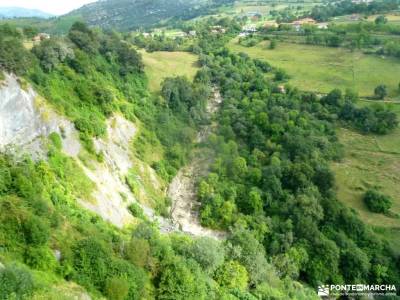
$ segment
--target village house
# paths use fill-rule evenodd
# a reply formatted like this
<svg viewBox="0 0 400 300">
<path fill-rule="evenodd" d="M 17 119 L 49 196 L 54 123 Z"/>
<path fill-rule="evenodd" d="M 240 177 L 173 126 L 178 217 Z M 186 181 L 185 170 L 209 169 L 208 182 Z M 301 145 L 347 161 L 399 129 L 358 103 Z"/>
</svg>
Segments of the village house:
<svg viewBox="0 0 400 300">
<path fill-rule="evenodd" d="M 239 37 L 244 37 L 254 33 L 257 32 L 256 25 L 254 24 L 248 24 L 242 27 L 242 31 L 239 35 Z"/>
<path fill-rule="evenodd" d="M 32 41 L 37 42 L 39 42 L 45 40 L 50 39 L 50 35 L 46 33 L 40 33 L 38 34 L 32 38 Z"/>
<path fill-rule="evenodd" d="M 278 24 L 275 20 L 273 21 L 266 21 L 263 26 L 263 27 L 267 29 L 272 28 L 278 28 L 279 25 Z"/>
<path fill-rule="evenodd" d="M 197 36 L 196 35 L 196 31 L 195 30 L 191 30 L 190 32 L 189 30 L 189 35 L 193 37 Z"/>
<path fill-rule="evenodd" d="M 211 33 L 217 34 L 218 33 L 225 33 L 226 31 L 226 29 L 221 26 L 217 25 L 219 26 L 212 26 L 211 29 Z"/>
<path fill-rule="evenodd" d="M 277 88 L 279 93 L 284 94 L 286 93 L 286 90 L 284 85 L 279 85 Z"/>
<path fill-rule="evenodd" d="M 315 25 L 317 23 L 314 19 L 310 18 L 302 18 L 304 19 L 300 19 L 293 22 L 292 24 L 297 25 L 301 25 L 299 26 L 306 25 Z"/>
<path fill-rule="evenodd" d="M 318 29 L 328 29 L 328 27 L 329 23 L 325 22 L 320 22 L 322 23 L 318 23 L 316 24 Z"/>
</svg>

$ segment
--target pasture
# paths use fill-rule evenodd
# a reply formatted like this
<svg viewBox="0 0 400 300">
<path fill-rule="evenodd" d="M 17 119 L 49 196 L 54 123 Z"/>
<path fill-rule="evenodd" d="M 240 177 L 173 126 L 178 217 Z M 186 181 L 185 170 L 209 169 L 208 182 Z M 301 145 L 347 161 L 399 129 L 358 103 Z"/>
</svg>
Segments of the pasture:
<svg viewBox="0 0 400 300">
<path fill-rule="evenodd" d="M 358 212 L 363 221 L 374 226 L 376 231 L 381 235 L 387 238 L 395 249 L 400 250 L 400 149 L 400 127 L 388 135 L 363 135 L 348 129 L 342 128 L 338 130 L 339 141 L 344 145 L 345 157 L 341 162 L 331 164 L 336 176 L 336 184 L 338 199 Z M 368 189 L 376 186 L 376 188 L 393 199 L 393 205 L 390 211 L 390 216 L 370 212 L 365 205 L 362 199 L 363 194 Z M 400 117 L 400 104 L 384 104 L 399 115 Z M 374 105 L 372 102 L 360 101 L 358 106 L 365 106 Z"/>
<path fill-rule="evenodd" d="M 142 55 L 145 66 L 145 71 L 148 77 L 149 83 L 149 87 L 152 92 L 156 92 L 160 90 L 161 83 L 166 77 L 183 76 L 187 76 L 190 80 L 193 79 L 198 69 L 197 63 L 198 59 L 196 55 L 186 52 L 156 52 L 148 53 L 144 51 L 139 51 Z"/>
<path fill-rule="evenodd" d="M 253 47 L 246 47 L 239 45 L 237 39 L 233 39 L 229 44 L 229 48 L 235 52 L 244 52 L 254 58 L 258 58 L 267 61 L 274 67 L 282 68 L 287 71 L 291 78 L 288 82 L 303 90 L 325 93 L 335 88 L 339 88 L 343 90 L 347 88 L 352 88 L 360 93 L 359 95 L 365 97 L 372 96 L 375 87 L 380 84 L 385 84 L 388 88 L 389 96 L 394 97 L 398 96 L 398 86 L 400 79 L 400 60 L 389 57 L 382 57 L 374 55 L 367 55 L 357 51 L 352 52 L 346 49 L 340 48 L 333 48 L 310 45 L 279 42 L 275 50 L 268 49 L 268 41 L 264 41 Z"/>
</svg>

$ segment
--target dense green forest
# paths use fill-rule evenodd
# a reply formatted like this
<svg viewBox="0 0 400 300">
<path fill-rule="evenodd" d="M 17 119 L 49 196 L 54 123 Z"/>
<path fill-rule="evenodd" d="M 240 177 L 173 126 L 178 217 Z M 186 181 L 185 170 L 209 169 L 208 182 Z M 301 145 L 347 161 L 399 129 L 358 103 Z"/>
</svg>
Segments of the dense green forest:
<svg viewBox="0 0 400 300">
<path fill-rule="evenodd" d="M 363 283 L 396 284 L 400 281 L 400 259 L 387 242 L 361 221 L 357 213 L 338 201 L 335 192 L 335 178 L 329 163 L 343 158 L 343 150 L 336 135 L 336 127 L 343 124 L 362 133 L 387 134 L 399 126 L 396 114 L 382 107 L 357 107 L 357 94 L 336 89 L 323 96 L 301 91 L 287 84 L 282 92 L 287 76 L 285 71 L 243 54 L 235 54 L 226 49 L 226 43 L 241 31 L 239 20 L 210 18 L 191 25 L 198 34 L 185 49 L 198 55 L 200 68 L 192 82 L 183 76 L 164 79 L 159 94 L 150 93 L 142 59 L 133 45 L 151 50 L 174 50 L 181 45 L 169 38 L 145 39 L 92 28 L 81 22 L 74 23 L 66 36 L 45 40 L 28 50 L 22 45 L 28 33 L 7 25 L 0 26 L 0 69 L 20 76 L 22 85 L 31 84 L 55 109 L 73 122 L 88 155 L 101 163 L 104 157 L 94 149 L 93 139 L 106 135 L 106 120 L 114 113 L 120 113 L 128 120 L 143 125 L 141 135 L 134 144 L 134 155 L 142 159 L 157 146 L 164 150 L 159 161 L 148 161 L 162 179 L 168 183 L 187 162 L 199 127 L 215 121 L 217 127 L 204 144 L 215 152 L 209 174 L 199 179 L 200 221 L 203 226 L 225 231 L 227 238 L 220 240 L 203 237 L 194 237 L 177 232 L 164 234 L 133 205 L 132 212 L 138 221 L 129 228 L 118 229 L 78 205 L 77 199 L 89 198 L 94 187 L 75 160 L 62 153 L 60 135 L 52 133 L 47 140 L 47 159 L 35 161 L 27 156 L 18 159 L 8 154 L 0 154 L 0 299 L 71 299 L 74 291 L 66 291 L 67 284 L 76 283 L 93 298 L 122 299 L 238 299 L 242 300 L 271 299 L 318 299 L 314 291 L 318 285 Z M 371 189 L 363 199 L 372 210 L 383 213 L 390 208 L 391 199 Z M 215 120 L 206 115 L 206 104 L 212 93 L 212 86 L 220 90 L 223 100 Z M 168 215 L 168 199 L 163 199 L 158 212 Z M 227 29 L 224 33 L 212 33 L 216 25 Z"/>
</svg>

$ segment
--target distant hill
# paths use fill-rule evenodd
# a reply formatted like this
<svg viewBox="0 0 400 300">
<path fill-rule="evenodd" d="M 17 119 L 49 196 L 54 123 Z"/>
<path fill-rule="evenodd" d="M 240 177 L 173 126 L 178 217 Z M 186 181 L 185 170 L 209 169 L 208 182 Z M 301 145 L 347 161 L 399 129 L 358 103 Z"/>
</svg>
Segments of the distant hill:
<svg viewBox="0 0 400 300">
<path fill-rule="evenodd" d="M 114 28 L 122 30 L 136 29 L 136 28 L 152 26 L 162 21 L 168 20 L 172 18 L 179 19 L 189 19 L 206 13 L 211 9 L 215 8 L 223 4 L 232 3 L 234 0 L 103 0 L 86 5 L 70 13 L 69 16 L 81 16 L 90 25 L 94 25 L 106 28 Z"/>
<path fill-rule="evenodd" d="M 39 10 L 34 9 L 30 9 L 19 7 L 0 7 L 0 19 L 16 18 L 23 17 L 31 17 L 44 18 L 48 18 L 53 17 L 53 15 Z"/>
</svg>

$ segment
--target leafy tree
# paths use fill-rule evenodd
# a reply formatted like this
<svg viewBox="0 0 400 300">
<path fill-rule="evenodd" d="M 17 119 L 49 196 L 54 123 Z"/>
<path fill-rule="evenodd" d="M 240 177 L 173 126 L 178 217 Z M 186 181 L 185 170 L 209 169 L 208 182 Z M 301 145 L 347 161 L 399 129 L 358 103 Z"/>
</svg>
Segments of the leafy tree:
<svg viewBox="0 0 400 300">
<path fill-rule="evenodd" d="M 269 47 L 269 49 L 273 50 L 274 49 L 277 47 L 277 41 L 274 39 L 273 38 L 270 42 Z"/>
<path fill-rule="evenodd" d="M 19 75 L 24 74 L 31 64 L 31 58 L 28 51 L 23 46 L 21 34 L 14 28 L 7 24 L 3 24 L 5 25 L 0 25 L 0 70 L 4 70 L 8 72 L 13 72 Z"/>
<path fill-rule="evenodd" d="M 385 98 L 387 95 L 387 87 L 384 85 L 380 85 L 376 87 L 374 91 L 374 94 L 376 98 L 381 100 Z"/>
<path fill-rule="evenodd" d="M 137 266 L 141 267 L 145 267 L 149 264 L 150 254 L 150 246 L 148 242 L 144 239 L 137 238 L 133 237 L 130 242 L 125 251 L 126 251 L 126 255 L 129 260 L 134 264 Z"/>
<path fill-rule="evenodd" d="M 49 39 L 41 42 L 40 44 L 33 47 L 32 52 L 39 60 L 40 64 L 44 71 L 49 72 L 56 67 L 58 63 L 63 62 L 68 59 L 74 59 L 74 53 L 72 49 L 64 42 L 53 39 Z"/>
<path fill-rule="evenodd" d="M 289 79 L 289 75 L 282 69 L 278 69 L 275 73 L 275 80 L 278 81 L 283 81 Z"/>
<path fill-rule="evenodd" d="M 391 207 L 392 205 L 392 201 L 389 196 L 384 195 L 373 189 L 372 190 L 368 190 L 365 194 L 363 198 L 364 202 L 370 211 L 377 213 L 387 213 Z"/>
<path fill-rule="evenodd" d="M 99 46 L 99 41 L 97 36 L 95 32 L 88 27 L 85 23 L 81 22 L 75 22 L 72 26 L 68 34 L 69 39 L 78 47 L 82 50 L 91 54 L 95 54 L 98 50 L 100 45 Z"/>
<path fill-rule="evenodd" d="M 386 24 L 388 22 L 387 18 L 383 15 L 381 15 L 375 18 L 375 24 L 378 25 Z"/>
<path fill-rule="evenodd" d="M 230 289 L 234 289 L 245 290 L 248 284 L 248 277 L 246 269 L 242 265 L 236 261 L 228 261 L 221 266 L 217 269 L 214 277 L 220 286 Z"/>
<path fill-rule="evenodd" d="M 73 249 L 73 261 L 72 261 L 75 272 L 73 276 L 75 280 L 85 286 L 91 287 L 93 286 L 99 288 L 103 287 L 108 274 L 108 269 L 111 263 L 110 257 L 110 253 L 98 240 L 93 237 L 91 237 L 77 242 Z"/>
<path fill-rule="evenodd" d="M 106 280 L 106 282 L 105 291 L 110 300 L 122 300 L 127 299 L 128 294 L 129 290 L 129 286 L 126 280 L 127 279 L 116 277 L 111 277 Z"/>
<path fill-rule="evenodd" d="M 0 268 L 0 298 L 5 300 L 10 299 L 23 299 L 31 296 L 34 290 L 34 282 L 32 276 L 27 268 L 13 264 L 8 265 L 8 266 Z"/>
<path fill-rule="evenodd" d="M 207 273 L 211 273 L 218 267 L 223 263 L 225 255 L 225 251 L 223 247 L 219 242 L 211 238 L 204 237 L 196 239 L 190 249 L 190 256 L 199 263 L 199 264 Z"/>
<path fill-rule="evenodd" d="M 24 229 L 24 233 L 26 241 L 26 243 L 31 245 L 38 246 L 46 244 L 50 236 L 50 229 L 48 225 L 42 221 L 39 217 L 33 216 L 27 220 L 23 225 Z"/>
<path fill-rule="evenodd" d="M 197 277 L 188 267 L 182 259 L 175 258 L 170 262 L 166 263 L 163 267 L 159 281 L 158 289 L 157 294 L 157 299 L 171 299 L 184 300 L 189 299 L 193 300 L 198 299 L 204 299 L 204 287 L 201 278 Z"/>
</svg>

